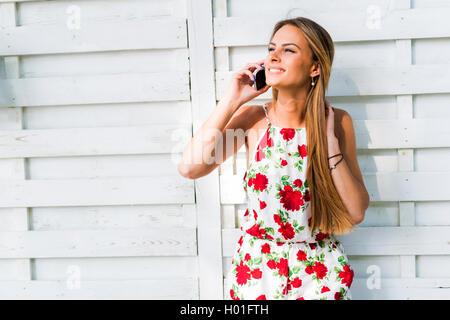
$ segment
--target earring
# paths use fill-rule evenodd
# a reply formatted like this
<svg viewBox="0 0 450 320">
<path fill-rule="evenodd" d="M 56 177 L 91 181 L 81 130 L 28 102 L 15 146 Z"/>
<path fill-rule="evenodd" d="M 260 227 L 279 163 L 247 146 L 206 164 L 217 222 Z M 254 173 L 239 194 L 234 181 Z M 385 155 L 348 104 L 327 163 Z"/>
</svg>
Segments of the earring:
<svg viewBox="0 0 450 320">
<path fill-rule="evenodd" d="M 311 86 L 312 85 L 313 87 L 315 83 L 314 82 L 314 78 L 312 78 Z"/>
</svg>

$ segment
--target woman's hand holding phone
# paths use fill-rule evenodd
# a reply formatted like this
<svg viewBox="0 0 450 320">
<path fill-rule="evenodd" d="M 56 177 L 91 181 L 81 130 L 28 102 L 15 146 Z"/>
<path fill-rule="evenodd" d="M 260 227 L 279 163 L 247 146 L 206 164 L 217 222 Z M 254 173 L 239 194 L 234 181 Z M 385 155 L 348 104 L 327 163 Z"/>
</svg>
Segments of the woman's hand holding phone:
<svg viewBox="0 0 450 320">
<path fill-rule="evenodd" d="M 234 73 L 230 82 L 227 89 L 225 96 L 226 97 L 233 100 L 239 107 L 245 103 L 253 99 L 268 90 L 271 87 L 267 85 L 261 80 L 266 80 L 261 78 L 262 74 L 258 75 L 259 80 L 257 84 L 265 86 L 258 90 L 254 86 L 256 80 L 258 80 L 254 78 L 253 72 L 258 69 L 265 73 L 263 65 L 265 60 L 261 60 L 256 63 L 251 63 L 247 64 L 244 68 Z"/>
</svg>

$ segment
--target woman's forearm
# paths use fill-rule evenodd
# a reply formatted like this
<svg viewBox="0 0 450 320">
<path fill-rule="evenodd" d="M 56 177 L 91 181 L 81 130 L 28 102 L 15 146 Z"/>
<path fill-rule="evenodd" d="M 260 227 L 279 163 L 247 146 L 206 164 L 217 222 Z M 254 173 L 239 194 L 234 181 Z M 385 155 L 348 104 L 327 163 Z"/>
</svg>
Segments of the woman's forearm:
<svg viewBox="0 0 450 320">
<path fill-rule="evenodd" d="M 370 200 L 369 196 L 364 187 L 352 174 L 344 158 L 335 168 L 331 170 L 331 174 L 334 184 L 343 203 L 355 224 L 359 224 L 364 218 L 365 212 L 369 204 Z M 329 139 L 328 149 L 329 157 L 341 153 L 337 137 L 333 137 L 332 139 Z M 339 156 L 329 159 L 329 165 L 330 167 L 338 162 L 342 158 Z"/>
<path fill-rule="evenodd" d="M 224 129 L 233 115 L 240 106 L 235 100 L 225 97 L 218 102 L 218 103 L 209 117 L 195 133 L 183 151 L 182 158 L 178 165 L 178 170 L 183 176 L 194 179 L 197 177 L 202 176 L 207 172 L 209 172 L 211 167 L 216 160 L 214 155 L 218 140 L 222 138 L 221 134 Z"/>
</svg>

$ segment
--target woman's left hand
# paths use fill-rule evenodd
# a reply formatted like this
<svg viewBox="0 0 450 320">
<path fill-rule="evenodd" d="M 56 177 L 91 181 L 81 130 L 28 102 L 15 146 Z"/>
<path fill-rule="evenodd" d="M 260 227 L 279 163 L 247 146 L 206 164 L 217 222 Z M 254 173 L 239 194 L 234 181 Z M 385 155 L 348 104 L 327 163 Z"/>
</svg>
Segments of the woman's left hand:
<svg viewBox="0 0 450 320">
<path fill-rule="evenodd" d="M 325 99 L 325 103 L 327 110 L 327 115 L 326 119 L 327 123 L 327 135 L 328 139 L 336 139 L 334 128 L 334 111 L 329 102 Z"/>
</svg>

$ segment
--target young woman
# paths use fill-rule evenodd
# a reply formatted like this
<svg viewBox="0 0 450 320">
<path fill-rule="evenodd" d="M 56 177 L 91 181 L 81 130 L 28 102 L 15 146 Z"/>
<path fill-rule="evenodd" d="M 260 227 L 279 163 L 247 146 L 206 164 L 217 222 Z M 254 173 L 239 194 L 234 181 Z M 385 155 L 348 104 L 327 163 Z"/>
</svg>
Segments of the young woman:
<svg viewBox="0 0 450 320">
<path fill-rule="evenodd" d="M 244 131 L 247 150 L 253 150 L 248 159 L 248 167 L 243 179 L 243 187 L 249 199 L 241 228 L 241 234 L 232 259 L 232 268 L 228 274 L 227 299 L 351 299 L 350 288 L 354 274 L 342 245 L 333 235 L 353 231 L 352 226 L 362 222 L 370 200 L 357 162 L 355 136 L 351 117 L 346 111 L 331 107 L 325 98 L 334 54 L 333 42 L 327 31 L 310 19 L 299 17 L 280 21 L 274 27 L 268 47 L 268 55 L 264 60 L 248 64 L 245 68 L 234 74 L 227 91 L 212 114 L 190 141 L 184 152 L 178 170 L 183 176 L 194 179 L 207 174 L 240 149 L 243 143 L 238 135 Z M 272 101 L 262 106 L 241 106 L 269 89 L 272 86 Z M 253 88 L 253 71 L 264 68 L 267 86 L 258 91 Z M 238 131 L 230 143 L 229 130 Z M 216 157 L 217 145 L 223 147 Z"/>
</svg>

